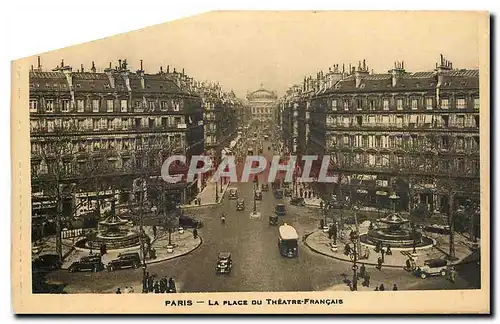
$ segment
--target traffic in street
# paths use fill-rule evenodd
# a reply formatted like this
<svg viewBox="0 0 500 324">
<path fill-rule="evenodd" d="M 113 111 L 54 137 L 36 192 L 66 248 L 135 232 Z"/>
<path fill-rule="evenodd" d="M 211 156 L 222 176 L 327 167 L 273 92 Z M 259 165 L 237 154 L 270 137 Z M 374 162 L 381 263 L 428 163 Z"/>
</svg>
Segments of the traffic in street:
<svg viewBox="0 0 500 324">
<path fill-rule="evenodd" d="M 271 189 L 262 192 L 262 199 L 256 201 L 256 211 L 260 213 L 260 217 L 252 217 L 255 189 L 268 182 L 262 174 L 257 182 L 231 183 L 228 190 L 232 188 L 237 189 L 237 199 L 230 199 L 227 191 L 220 205 L 188 210 L 184 214 L 203 223 L 203 227 L 197 230 L 203 241 L 199 248 L 188 254 L 174 259 L 148 265 L 147 271 L 159 277 L 174 277 L 180 292 L 293 291 L 318 291 L 338 288 L 345 284 L 346 278 L 352 278 L 352 263 L 334 259 L 311 251 L 304 243 L 304 238 L 317 229 L 322 216 L 319 209 L 305 206 L 293 206 L 289 204 L 289 198 L 276 199 Z M 478 288 L 480 283 L 475 280 L 479 267 L 472 264 L 457 269 L 458 274 L 455 283 L 451 283 L 444 277 L 435 277 L 422 280 L 401 269 L 385 267 L 379 270 L 372 266 L 365 267 L 370 274 L 372 288 L 383 283 L 387 288 L 397 284 L 399 290 L 410 289 L 453 289 Z M 53 271 L 47 276 L 50 281 L 64 283 L 68 292 L 110 292 L 116 287 L 140 285 L 142 281 L 142 269 L 127 269 L 113 272 L 104 271 L 95 273 L 70 273 L 64 270 Z M 246 142 L 241 145 L 240 151 L 262 149 L 262 153 L 269 162 L 273 155 L 279 155 L 279 144 L 264 138 L 265 129 L 249 129 Z M 281 256 L 278 244 L 278 227 L 285 223 L 293 226 L 299 234 L 298 256 L 291 258 Z M 232 270 L 228 273 L 217 274 L 216 268 L 219 252 L 230 252 L 232 260 Z M 279 216 L 278 225 L 271 225 L 268 218 L 274 215 L 277 204 L 285 204 L 285 215 Z M 237 202 L 240 198 L 244 200 L 244 210 L 237 210 Z M 271 131 L 266 138 L 273 138 Z M 259 134 L 254 142 L 254 133 Z M 220 219 L 224 213 L 225 221 Z"/>
</svg>

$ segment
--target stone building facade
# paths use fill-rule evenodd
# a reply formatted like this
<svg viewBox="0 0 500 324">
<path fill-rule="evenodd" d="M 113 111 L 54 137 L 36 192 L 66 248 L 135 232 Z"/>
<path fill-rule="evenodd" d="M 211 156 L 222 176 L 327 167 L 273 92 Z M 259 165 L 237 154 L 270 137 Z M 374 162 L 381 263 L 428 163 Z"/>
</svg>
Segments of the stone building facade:
<svg viewBox="0 0 500 324">
<path fill-rule="evenodd" d="M 270 123 L 274 121 L 275 117 L 275 109 L 277 101 L 277 96 L 275 92 L 264 89 L 261 84 L 261 88 L 253 92 L 247 94 L 247 98 L 251 111 L 251 115 L 253 120 L 257 120 L 262 122 L 266 122 Z"/>
</svg>

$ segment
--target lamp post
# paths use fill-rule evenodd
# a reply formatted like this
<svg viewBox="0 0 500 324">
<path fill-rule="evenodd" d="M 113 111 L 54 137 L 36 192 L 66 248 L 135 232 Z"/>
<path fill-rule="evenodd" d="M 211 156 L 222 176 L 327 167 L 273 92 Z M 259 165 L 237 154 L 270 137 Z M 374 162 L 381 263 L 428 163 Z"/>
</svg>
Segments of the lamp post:
<svg viewBox="0 0 500 324">
<path fill-rule="evenodd" d="M 358 269 L 357 260 L 359 248 L 357 245 L 358 245 L 359 234 L 357 230 L 355 232 L 351 232 L 350 238 L 353 243 L 353 264 L 352 268 L 353 272 L 352 289 L 353 291 L 357 291 L 357 271 Z M 356 215 L 357 206 L 354 207 L 355 215 Z"/>
<path fill-rule="evenodd" d="M 393 210 L 395 214 L 396 212 L 396 206 L 397 200 L 401 197 L 397 196 L 394 192 L 390 197 L 389 195 L 389 199 L 391 199 L 393 206 Z"/>
<path fill-rule="evenodd" d="M 254 184 L 254 188 L 253 197 L 254 195 L 253 199 L 254 197 L 253 202 L 253 214 L 256 214 L 256 189 Z"/>
<path fill-rule="evenodd" d="M 218 183 L 218 181 L 215 181 L 216 190 L 215 191 L 215 200 L 216 200 L 215 202 L 217 203 L 219 199 Z"/>
</svg>

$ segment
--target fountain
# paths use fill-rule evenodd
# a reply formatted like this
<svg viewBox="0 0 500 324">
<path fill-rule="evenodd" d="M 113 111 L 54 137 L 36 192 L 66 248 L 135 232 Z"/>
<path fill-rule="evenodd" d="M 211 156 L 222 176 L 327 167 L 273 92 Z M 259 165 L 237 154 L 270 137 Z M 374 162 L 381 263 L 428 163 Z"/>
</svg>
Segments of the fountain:
<svg viewBox="0 0 500 324">
<path fill-rule="evenodd" d="M 94 249 L 98 249 L 105 244 L 107 250 L 121 249 L 139 247 L 140 243 L 139 233 L 131 230 L 128 221 L 122 219 L 116 214 L 115 203 L 115 199 L 112 197 L 111 204 L 111 211 L 109 216 L 104 220 L 99 223 L 97 234 L 95 236 L 86 238 L 77 242 L 74 246 L 81 248 Z"/>
<path fill-rule="evenodd" d="M 434 241 L 418 232 L 408 219 L 403 218 L 400 214 L 396 212 L 394 207 L 394 212 L 390 213 L 385 217 L 378 219 L 376 223 L 380 224 L 375 228 L 369 229 L 368 233 L 361 235 L 360 240 L 363 244 L 375 246 L 379 244 L 393 248 L 405 249 L 422 248 L 432 247 Z M 395 206 L 395 200 L 400 198 L 394 195 L 388 198 L 393 200 Z"/>
</svg>

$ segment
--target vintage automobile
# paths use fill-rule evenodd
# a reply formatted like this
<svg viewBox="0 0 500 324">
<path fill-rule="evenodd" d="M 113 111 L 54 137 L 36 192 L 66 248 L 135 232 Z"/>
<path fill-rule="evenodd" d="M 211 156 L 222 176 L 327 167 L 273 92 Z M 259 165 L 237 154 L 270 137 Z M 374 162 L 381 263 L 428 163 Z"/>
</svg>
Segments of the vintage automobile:
<svg viewBox="0 0 500 324">
<path fill-rule="evenodd" d="M 428 232 L 440 234 L 449 234 L 450 230 L 450 228 L 448 225 L 444 225 L 432 224 L 433 225 L 428 225 L 423 227 L 423 230 Z"/>
<path fill-rule="evenodd" d="M 239 199 L 237 200 L 236 209 L 237 211 L 241 211 L 245 210 L 245 208 L 244 199 Z"/>
<path fill-rule="evenodd" d="M 179 219 L 179 227 L 186 228 L 198 228 L 196 229 L 203 227 L 203 223 L 199 220 L 197 220 L 191 217 L 187 216 L 180 216 Z"/>
<path fill-rule="evenodd" d="M 47 271 L 60 269 L 62 265 L 62 262 L 57 254 L 46 254 L 38 257 L 32 261 L 32 267 L 39 270 L 47 270 Z"/>
<path fill-rule="evenodd" d="M 255 200 L 262 200 L 262 191 L 258 190 L 256 190 L 254 196 L 255 194 Z"/>
<path fill-rule="evenodd" d="M 269 216 L 269 225 L 278 225 L 278 215 L 274 214 L 276 215 L 273 215 Z"/>
<path fill-rule="evenodd" d="M 117 258 L 110 261 L 107 265 L 108 272 L 109 271 L 113 271 L 118 269 L 129 268 L 133 268 L 135 269 L 140 267 L 141 266 L 141 262 L 139 254 L 136 252 L 130 252 L 128 253 L 120 253 Z"/>
<path fill-rule="evenodd" d="M 275 212 L 277 216 L 282 216 L 286 215 L 286 211 L 285 206 L 284 204 L 277 204 L 275 207 Z"/>
<path fill-rule="evenodd" d="M 292 197 L 290 201 L 290 204 L 296 206 L 305 206 L 305 203 L 304 198 L 298 197 Z"/>
<path fill-rule="evenodd" d="M 80 258 L 80 260 L 78 261 L 73 262 L 68 269 L 69 272 L 86 271 L 91 271 L 95 272 L 103 270 L 105 268 L 100 254 L 93 254 L 95 255 L 91 255 L 84 257 Z"/>
<path fill-rule="evenodd" d="M 268 135 L 264 135 L 264 139 L 266 142 L 269 138 L 269 136 Z"/>
<path fill-rule="evenodd" d="M 265 183 L 264 182 L 261 186 L 261 191 L 264 192 L 268 192 L 269 190 L 269 184 Z"/>
<path fill-rule="evenodd" d="M 276 199 L 282 199 L 283 197 L 283 190 L 281 189 L 275 189 L 274 191 L 274 195 Z"/>
<path fill-rule="evenodd" d="M 234 188 L 229 188 L 229 199 L 238 199 L 238 189 L 233 187 Z"/>
<path fill-rule="evenodd" d="M 232 268 L 232 262 L 231 253 L 229 252 L 219 252 L 218 254 L 218 258 L 216 268 L 216 274 L 228 274 L 231 272 Z"/>
<path fill-rule="evenodd" d="M 445 276 L 448 272 L 447 270 L 448 264 L 447 260 L 441 259 L 430 259 L 424 261 L 424 265 L 421 267 L 417 267 L 415 271 L 415 275 L 423 279 L 425 279 L 430 276 Z"/>
</svg>

